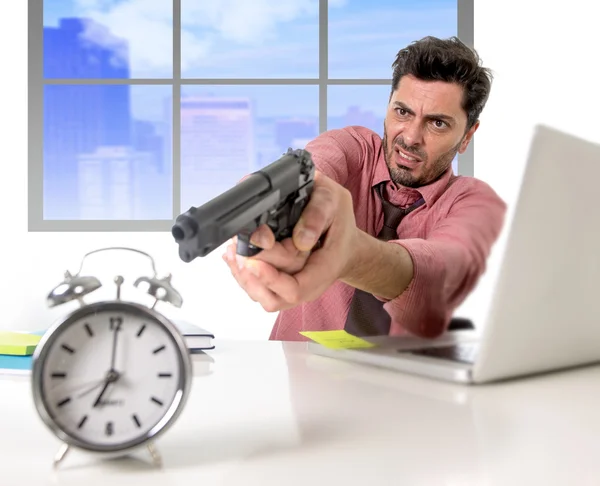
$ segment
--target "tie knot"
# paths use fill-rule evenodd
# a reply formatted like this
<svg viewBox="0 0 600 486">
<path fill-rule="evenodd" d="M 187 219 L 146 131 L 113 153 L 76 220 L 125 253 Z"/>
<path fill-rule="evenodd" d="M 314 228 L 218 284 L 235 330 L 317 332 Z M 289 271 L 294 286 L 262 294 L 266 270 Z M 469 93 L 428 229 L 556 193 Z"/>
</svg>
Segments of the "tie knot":
<svg viewBox="0 0 600 486">
<path fill-rule="evenodd" d="M 382 203 L 384 220 L 384 224 L 382 229 L 378 236 L 379 239 L 388 240 L 393 239 L 397 237 L 397 229 L 403 217 L 424 203 L 424 198 L 420 198 L 408 207 L 403 209 L 395 206 L 393 204 L 386 200 L 383 194 L 383 183 L 377 186 L 376 191 Z"/>
</svg>

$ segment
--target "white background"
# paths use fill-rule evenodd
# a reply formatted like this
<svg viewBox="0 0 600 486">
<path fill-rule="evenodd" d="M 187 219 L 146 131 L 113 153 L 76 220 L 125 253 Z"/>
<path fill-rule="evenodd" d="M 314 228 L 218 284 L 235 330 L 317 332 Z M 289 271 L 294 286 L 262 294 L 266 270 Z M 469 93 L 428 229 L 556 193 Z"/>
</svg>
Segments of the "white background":
<svg viewBox="0 0 600 486">
<path fill-rule="evenodd" d="M 1 61 L 6 70 L 0 82 L 0 155 L 2 162 L 0 181 L 0 217 L 2 244 L 0 255 L 0 302 L 2 310 L 0 329 L 39 330 L 72 307 L 49 310 L 46 305 L 46 294 L 61 281 L 65 269 L 76 272 L 81 256 L 87 251 L 106 245 L 132 246 L 149 252 L 155 257 L 160 273 L 173 272 L 173 283 L 184 296 L 184 307 L 178 313 L 159 306 L 167 313 L 187 318 L 210 329 L 220 338 L 267 339 L 275 316 L 264 312 L 238 289 L 221 258 L 221 251 L 214 252 L 210 257 L 186 265 L 178 259 L 177 248 L 169 234 L 127 233 L 27 233 L 27 1 L 3 2 L 1 15 L 5 20 L 0 36 Z M 573 0 L 556 8 L 541 0 L 491 2 L 475 0 L 475 45 L 485 64 L 494 70 L 495 79 L 490 100 L 482 116 L 482 124 L 475 137 L 475 175 L 491 184 L 511 207 L 517 195 L 534 124 L 544 123 L 594 141 L 600 141 L 600 49 L 599 26 L 592 1 Z M 150 268 L 143 259 L 123 253 L 114 253 L 90 258 L 84 273 L 95 273 L 102 277 L 122 273 L 130 285 L 137 276 L 149 273 Z M 458 311 L 476 319 L 486 311 L 504 242 L 505 232 L 494 249 L 487 273 L 476 290 Z M 565 160 L 565 184 L 574 184 L 587 175 L 577 173 L 571 161 Z M 105 290 L 94 297 L 111 296 L 114 292 L 108 279 Z M 581 208 L 592 214 L 597 208 Z"/>
</svg>

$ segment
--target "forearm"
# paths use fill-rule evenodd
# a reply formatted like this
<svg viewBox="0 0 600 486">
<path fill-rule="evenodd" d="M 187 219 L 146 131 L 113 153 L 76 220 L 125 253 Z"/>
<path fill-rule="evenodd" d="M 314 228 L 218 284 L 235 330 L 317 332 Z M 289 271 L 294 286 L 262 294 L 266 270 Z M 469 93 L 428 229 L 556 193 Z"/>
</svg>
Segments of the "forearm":
<svg viewBox="0 0 600 486">
<path fill-rule="evenodd" d="M 423 239 L 398 240 L 393 242 L 380 241 L 363 232 L 357 236 L 355 254 L 348 266 L 342 280 L 346 284 L 373 294 L 384 302 L 384 307 L 392 318 L 392 334 L 399 332 L 401 328 L 421 337 L 432 337 L 440 334 L 449 320 L 453 309 L 473 287 L 483 268 L 483 262 L 477 263 L 463 246 L 451 243 L 429 242 Z"/>
<path fill-rule="evenodd" d="M 412 280 L 414 270 L 411 256 L 405 248 L 399 245 L 393 245 L 375 238 L 361 230 L 357 229 L 356 246 L 354 253 L 340 279 L 344 283 L 372 294 L 386 300 L 391 300 L 402 294 Z"/>
</svg>

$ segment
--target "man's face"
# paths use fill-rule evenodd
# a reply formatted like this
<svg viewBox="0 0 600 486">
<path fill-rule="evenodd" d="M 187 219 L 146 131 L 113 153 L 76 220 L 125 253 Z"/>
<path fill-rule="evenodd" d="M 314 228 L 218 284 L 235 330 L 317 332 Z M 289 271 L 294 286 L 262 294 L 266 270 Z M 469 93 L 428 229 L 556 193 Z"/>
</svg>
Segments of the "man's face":
<svg viewBox="0 0 600 486">
<path fill-rule="evenodd" d="M 466 133 L 467 116 L 461 106 L 463 91 L 459 85 L 440 81 L 421 81 L 412 76 L 403 76 L 400 81 L 390 100 L 384 123 L 384 141 L 385 159 L 394 183 L 408 187 L 418 187 L 432 182 L 448 169 L 457 152 L 463 154 L 479 124 L 478 122 Z"/>
</svg>

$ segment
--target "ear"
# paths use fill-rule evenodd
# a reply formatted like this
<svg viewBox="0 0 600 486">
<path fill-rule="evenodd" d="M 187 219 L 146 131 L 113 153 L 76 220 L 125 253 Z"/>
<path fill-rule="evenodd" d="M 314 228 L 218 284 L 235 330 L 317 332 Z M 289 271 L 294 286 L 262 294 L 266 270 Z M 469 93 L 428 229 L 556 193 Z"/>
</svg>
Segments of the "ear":
<svg viewBox="0 0 600 486">
<path fill-rule="evenodd" d="M 463 154 L 466 150 L 474 134 L 478 128 L 481 122 L 477 121 L 469 130 L 464 136 L 459 148 L 458 153 Z"/>
</svg>

